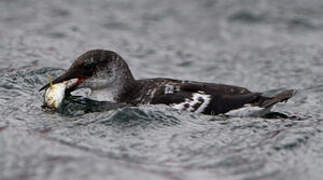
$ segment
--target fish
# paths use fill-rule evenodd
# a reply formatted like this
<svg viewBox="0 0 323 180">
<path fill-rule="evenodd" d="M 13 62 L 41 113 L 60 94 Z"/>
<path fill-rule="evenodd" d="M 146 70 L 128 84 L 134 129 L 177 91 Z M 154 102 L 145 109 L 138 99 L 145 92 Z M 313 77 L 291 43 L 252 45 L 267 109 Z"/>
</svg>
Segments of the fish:
<svg viewBox="0 0 323 180">
<path fill-rule="evenodd" d="M 62 83 L 57 83 L 53 84 L 51 75 L 49 75 L 49 81 L 50 85 L 46 90 L 44 96 L 44 105 L 47 107 L 55 109 L 58 109 L 61 105 L 64 99 L 65 95 L 65 91 L 68 86 L 68 81 L 60 82 Z"/>
</svg>

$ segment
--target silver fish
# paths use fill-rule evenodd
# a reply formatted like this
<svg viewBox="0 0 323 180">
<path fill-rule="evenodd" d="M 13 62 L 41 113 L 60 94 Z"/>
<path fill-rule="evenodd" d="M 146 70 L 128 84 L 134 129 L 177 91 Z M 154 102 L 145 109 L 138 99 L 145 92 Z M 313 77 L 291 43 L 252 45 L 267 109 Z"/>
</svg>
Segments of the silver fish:
<svg viewBox="0 0 323 180">
<path fill-rule="evenodd" d="M 59 83 L 52 84 L 52 77 L 50 74 L 49 79 L 49 86 L 46 90 L 44 96 L 44 101 L 46 106 L 50 108 L 53 108 L 58 109 L 62 103 L 65 96 L 65 92 L 66 88 L 68 88 L 74 85 L 75 84 L 75 80 L 70 80 Z"/>
<path fill-rule="evenodd" d="M 65 96 L 65 89 L 67 88 L 67 84 L 64 82 L 61 83 L 53 84 L 45 91 L 44 98 L 45 103 L 47 107 L 58 109 L 60 106 Z"/>
</svg>

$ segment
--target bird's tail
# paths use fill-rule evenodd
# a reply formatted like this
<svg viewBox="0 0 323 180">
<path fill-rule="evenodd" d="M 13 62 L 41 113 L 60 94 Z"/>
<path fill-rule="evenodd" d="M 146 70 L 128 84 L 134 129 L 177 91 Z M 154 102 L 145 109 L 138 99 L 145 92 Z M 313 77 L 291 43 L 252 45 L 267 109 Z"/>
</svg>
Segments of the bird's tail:
<svg viewBox="0 0 323 180">
<path fill-rule="evenodd" d="M 266 99 L 262 102 L 260 106 L 264 108 L 267 108 L 272 106 L 276 104 L 277 103 L 281 102 L 285 102 L 296 94 L 296 90 L 287 90 L 283 91 L 271 97 L 266 97 Z"/>
</svg>

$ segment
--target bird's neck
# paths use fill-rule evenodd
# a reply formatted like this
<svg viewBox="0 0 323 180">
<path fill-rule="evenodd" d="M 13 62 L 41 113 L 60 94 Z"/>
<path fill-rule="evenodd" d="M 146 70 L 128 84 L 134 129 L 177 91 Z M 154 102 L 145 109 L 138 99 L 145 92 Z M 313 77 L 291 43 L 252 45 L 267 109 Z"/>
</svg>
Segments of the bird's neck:
<svg viewBox="0 0 323 180">
<path fill-rule="evenodd" d="M 126 100 L 131 99 L 131 95 L 132 97 L 138 89 L 138 85 L 127 65 L 123 67 L 121 71 L 117 71 L 116 77 L 118 77 L 112 83 L 104 88 L 99 89 L 91 90 L 90 98 L 96 100 L 101 101 L 122 102 L 126 102 Z"/>
<path fill-rule="evenodd" d="M 90 98 L 99 101 L 109 101 L 119 103 L 124 102 L 126 103 L 133 100 L 132 99 L 137 95 L 138 91 L 140 88 L 136 81 L 132 81 L 134 82 L 128 82 L 125 84 L 116 86 L 112 86 L 100 89 L 92 90 L 91 89 Z"/>
</svg>

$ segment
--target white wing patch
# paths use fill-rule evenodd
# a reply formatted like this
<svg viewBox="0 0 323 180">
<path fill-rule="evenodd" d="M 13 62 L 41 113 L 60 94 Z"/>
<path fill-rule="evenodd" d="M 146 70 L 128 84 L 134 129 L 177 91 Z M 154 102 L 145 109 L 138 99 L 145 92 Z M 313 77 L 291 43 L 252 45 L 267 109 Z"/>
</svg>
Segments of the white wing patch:
<svg viewBox="0 0 323 180">
<path fill-rule="evenodd" d="M 197 92 L 199 93 L 194 93 L 192 94 L 192 98 L 186 98 L 184 102 L 177 104 L 172 104 L 171 107 L 172 107 L 179 110 L 183 110 L 187 111 L 200 113 L 204 111 L 207 106 L 209 105 L 211 98 L 211 96 L 207 94 L 203 94 L 203 92 Z"/>
<path fill-rule="evenodd" d="M 165 87 L 164 94 L 174 94 L 176 92 L 180 91 L 180 87 L 175 85 L 175 86 L 170 84 L 166 84 Z"/>
<path fill-rule="evenodd" d="M 152 99 L 153 99 L 154 96 L 157 90 L 158 89 L 154 89 L 150 91 L 149 92 L 151 100 Z"/>
</svg>

